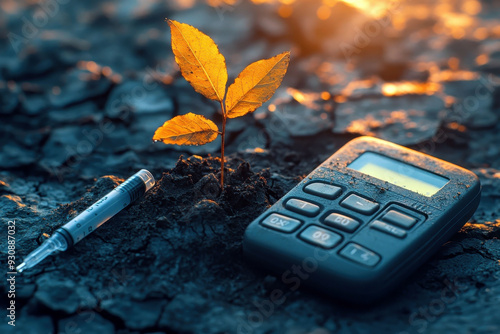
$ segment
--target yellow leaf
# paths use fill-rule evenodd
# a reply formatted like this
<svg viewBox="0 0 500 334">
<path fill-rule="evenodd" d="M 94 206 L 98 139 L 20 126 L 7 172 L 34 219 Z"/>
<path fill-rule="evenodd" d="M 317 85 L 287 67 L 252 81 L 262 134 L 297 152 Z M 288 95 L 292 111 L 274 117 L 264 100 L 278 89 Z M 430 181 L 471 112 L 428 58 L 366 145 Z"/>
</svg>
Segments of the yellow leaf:
<svg viewBox="0 0 500 334">
<path fill-rule="evenodd" d="M 202 145 L 211 142 L 216 139 L 219 132 L 217 126 L 210 120 L 202 116 L 191 113 L 185 115 L 177 116 L 166 122 L 159 128 L 156 131 L 153 138 L 154 141 L 162 141 L 166 144 L 189 145 Z"/>
<path fill-rule="evenodd" d="M 210 99 L 222 102 L 224 97 L 228 76 L 224 56 L 220 53 L 216 44 L 211 38 L 190 25 L 171 20 L 166 20 L 171 28 L 172 42 L 172 49 L 175 56 L 175 59 L 181 70 L 183 77 L 192 85 L 195 90 Z"/>
<path fill-rule="evenodd" d="M 226 100 L 226 111 L 227 117 L 232 118 L 242 116 L 255 110 L 271 98 L 275 91 L 279 86 L 286 72 L 290 58 L 290 52 L 285 52 L 272 58 L 258 61 L 251 64 L 244 69 L 235 80 L 235 81 L 228 89 Z"/>
</svg>

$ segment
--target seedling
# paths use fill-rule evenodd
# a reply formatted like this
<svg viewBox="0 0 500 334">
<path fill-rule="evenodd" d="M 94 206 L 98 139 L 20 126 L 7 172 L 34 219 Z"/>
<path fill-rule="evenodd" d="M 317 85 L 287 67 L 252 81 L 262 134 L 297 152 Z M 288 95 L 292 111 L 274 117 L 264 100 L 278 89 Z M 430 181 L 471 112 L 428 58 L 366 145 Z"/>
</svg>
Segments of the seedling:
<svg viewBox="0 0 500 334">
<path fill-rule="evenodd" d="M 289 64 L 290 52 L 285 52 L 268 59 L 260 60 L 248 65 L 239 75 L 226 91 L 228 75 L 224 56 L 219 52 L 218 47 L 210 37 L 189 25 L 171 20 L 167 20 L 171 30 L 171 36 L 172 49 L 183 76 L 197 92 L 208 98 L 219 102 L 222 116 L 222 131 L 220 131 L 215 123 L 203 116 L 190 113 L 172 118 L 157 129 L 153 137 L 153 141 L 161 141 L 166 144 L 187 145 L 201 145 L 211 142 L 221 135 L 221 189 L 224 185 L 224 147 L 226 122 L 228 118 L 236 118 L 254 111 L 264 103 L 270 99 L 281 83 Z"/>
</svg>

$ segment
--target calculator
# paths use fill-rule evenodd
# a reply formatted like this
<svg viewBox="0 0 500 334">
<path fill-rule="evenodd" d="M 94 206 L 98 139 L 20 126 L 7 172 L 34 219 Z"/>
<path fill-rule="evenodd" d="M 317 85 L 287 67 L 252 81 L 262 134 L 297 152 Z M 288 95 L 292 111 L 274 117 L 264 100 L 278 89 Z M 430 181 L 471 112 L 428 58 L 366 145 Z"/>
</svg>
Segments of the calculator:
<svg viewBox="0 0 500 334">
<path fill-rule="evenodd" d="M 481 188 L 478 177 L 473 173 L 456 165 L 384 140 L 363 136 L 350 141 L 318 167 L 289 192 L 252 222 L 246 229 L 243 242 L 243 251 L 248 258 L 274 272 L 291 291 L 305 285 L 334 298 L 354 303 L 371 303 L 390 292 L 438 250 L 440 246 L 462 227 L 474 213 L 479 203 Z"/>
</svg>

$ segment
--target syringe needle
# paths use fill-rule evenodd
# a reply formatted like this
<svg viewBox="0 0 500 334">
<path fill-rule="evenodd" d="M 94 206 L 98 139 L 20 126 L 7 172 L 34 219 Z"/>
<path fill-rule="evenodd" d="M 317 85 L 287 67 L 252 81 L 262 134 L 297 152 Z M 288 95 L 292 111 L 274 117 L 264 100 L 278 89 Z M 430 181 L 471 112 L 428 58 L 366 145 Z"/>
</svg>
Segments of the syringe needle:
<svg viewBox="0 0 500 334">
<path fill-rule="evenodd" d="M 19 273 L 25 270 L 33 267 L 47 257 L 52 254 L 59 251 L 63 251 L 67 249 L 68 245 L 65 238 L 59 233 L 56 233 L 49 238 L 50 239 L 45 240 L 43 244 L 31 253 L 25 258 L 24 262 L 19 265 L 16 269 Z"/>
<path fill-rule="evenodd" d="M 25 271 L 26 263 L 27 262 L 22 262 L 21 264 L 16 267 L 17 272 L 22 272 L 24 269 Z"/>
<path fill-rule="evenodd" d="M 64 251 L 76 243 L 80 241 L 124 208 L 146 193 L 155 183 L 154 177 L 149 171 L 142 169 L 117 187 L 72 220 L 60 228 L 39 247 L 27 256 L 21 264 L 15 269 L 20 272 L 33 267 L 47 257 L 52 254 L 60 251 Z"/>
</svg>

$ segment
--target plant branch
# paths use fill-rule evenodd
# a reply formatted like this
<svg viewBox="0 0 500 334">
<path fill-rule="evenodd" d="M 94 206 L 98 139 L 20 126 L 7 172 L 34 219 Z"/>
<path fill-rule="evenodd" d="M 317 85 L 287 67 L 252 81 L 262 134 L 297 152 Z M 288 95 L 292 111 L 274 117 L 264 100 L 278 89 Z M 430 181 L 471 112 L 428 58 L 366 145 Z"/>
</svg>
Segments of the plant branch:
<svg viewBox="0 0 500 334">
<path fill-rule="evenodd" d="M 225 135 L 226 117 L 226 112 L 224 108 L 224 105 L 222 101 L 220 101 L 221 106 L 222 118 L 223 116 L 222 124 L 221 145 L 221 181 L 220 179 L 221 185 L 221 190 L 225 189 L 224 188 L 224 164 L 225 160 L 224 153 Z"/>
</svg>

